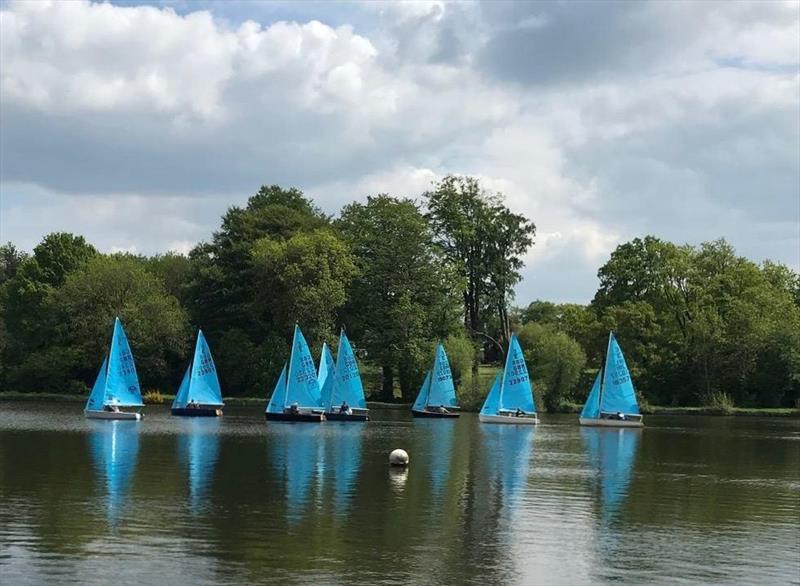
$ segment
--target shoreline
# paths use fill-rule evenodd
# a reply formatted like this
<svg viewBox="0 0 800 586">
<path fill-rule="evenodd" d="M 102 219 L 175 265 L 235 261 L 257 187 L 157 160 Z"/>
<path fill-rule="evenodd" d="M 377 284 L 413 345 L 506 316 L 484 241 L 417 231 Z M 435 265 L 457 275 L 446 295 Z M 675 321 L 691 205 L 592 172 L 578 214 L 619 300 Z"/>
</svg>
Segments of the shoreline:
<svg viewBox="0 0 800 586">
<path fill-rule="evenodd" d="M 642 415 L 689 415 L 743 417 L 791 417 L 800 418 L 800 409 L 794 408 L 733 408 L 732 412 L 724 413 L 711 407 L 695 406 L 652 406 Z M 18 401 L 23 402 L 65 402 L 74 403 L 86 401 L 87 396 L 83 395 L 48 393 L 25 393 L 13 391 L 0 391 L 0 402 Z M 259 397 L 224 397 L 224 403 L 229 406 L 244 405 L 265 404 L 267 398 Z M 410 409 L 411 403 L 393 403 L 374 401 L 367 401 L 368 408 L 391 409 Z M 168 404 L 174 399 L 174 395 L 162 395 L 164 400 L 160 403 L 152 403 L 146 402 L 146 405 Z M 539 413 L 567 414 L 576 412 L 571 410 L 550 412 L 542 411 Z M 462 412 L 473 412 L 463 408 Z"/>
</svg>

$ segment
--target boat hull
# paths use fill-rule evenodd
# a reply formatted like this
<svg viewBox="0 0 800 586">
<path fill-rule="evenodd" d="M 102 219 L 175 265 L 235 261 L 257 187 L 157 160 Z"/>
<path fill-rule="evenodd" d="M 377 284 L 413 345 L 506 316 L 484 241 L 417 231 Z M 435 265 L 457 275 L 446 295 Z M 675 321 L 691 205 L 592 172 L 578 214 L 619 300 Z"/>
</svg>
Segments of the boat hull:
<svg viewBox="0 0 800 586">
<path fill-rule="evenodd" d="M 213 417 L 222 416 L 222 408 L 204 407 L 198 408 L 172 408 L 170 413 L 174 416 L 197 417 Z"/>
<path fill-rule="evenodd" d="M 350 413 L 352 414 L 343 413 L 325 412 L 325 419 L 329 421 L 342 421 L 365 422 L 369 420 L 367 413 Z"/>
<path fill-rule="evenodd" d="M 629 420 L 590 418 L 579 418 L 580 425 L 599 427 L 617 427 L 640 428 L 644 426 L 642 420 Z"/>
<path fill-rule="evenodd" d="M 423 410 L 418 410 L 412 409 L 411 412 L 413 417 L 428 418 L 443 418 L 450 419 L 459 417 L 460 413 L 456 412 L 449 412 L 445 413 Z"/>
<path fill-rule="evenodd" d="M 141 420 L 143 416 L 141 413 L 135 412 L 121 412 L 123 411 L 115 412 L 103 411 L 85 410 L 84 413 L 86 418 L 91 419 L 114 420 Z"/>
<path fill-rule="evenodd" d="M 522 416 L 506 415 L 499 415 L 479 414 L 479 420 L 484 423 L 508 424 L 523 425 L 534 425 L 538 424 L 538 415 L 534 413 Z"/>
<path fill-rule="evenodd" d="M 313 413 L 309 412 L 303 413 L 277 413 L 265 412 L 265 418 L 267 421 L 286 422 L 301 422 L 318 423 L 326 420 L 325 413 Z"/>
</svg>

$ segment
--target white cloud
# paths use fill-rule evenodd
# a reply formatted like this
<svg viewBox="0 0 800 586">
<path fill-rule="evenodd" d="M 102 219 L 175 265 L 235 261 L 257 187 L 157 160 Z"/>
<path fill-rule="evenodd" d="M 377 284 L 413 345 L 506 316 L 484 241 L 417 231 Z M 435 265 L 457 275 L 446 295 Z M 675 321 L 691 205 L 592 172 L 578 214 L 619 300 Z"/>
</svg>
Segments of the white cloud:
<svg viewBox="0 0 800 586">
<path fill-rule="evenodd" d="M 415 197 L 448 172 L 478 175 L 487 189 L 505 192 L 509 206 L 531 217 L 538 226 L 537 244 L 529 254 L 519 301 L 539 296 L 588 301 L 596 285 L 595 271 L 618 242 L 646 233 L 696 242 L 726 235 L 742 253 L 799 265 L 800 227 L 799 11 L 796 3 L 671 4 L 471 3 L 414 2 L 347 5 L 355 25 L 331 18 L 329 4 L 303 5 L 303 11 L 320 13 L 299 22 L 279 17 L 283 5 L 248 3 L 175 5 L 177 11 L 146 6 L 128 7 L 82 2 L 10 2 L 0 9 L 0 235 L 30 249 L 48 230 L 63 229 L 84 233 L 103 250 L 187 251 L 195 241 L 209 238 L 228 205 L 240 204 L 264 182 L 300 186 L 331 214 L 349 201 L 380 192 Z M 595 26 L 587 33 L 588 11 Z"/>
</svg>

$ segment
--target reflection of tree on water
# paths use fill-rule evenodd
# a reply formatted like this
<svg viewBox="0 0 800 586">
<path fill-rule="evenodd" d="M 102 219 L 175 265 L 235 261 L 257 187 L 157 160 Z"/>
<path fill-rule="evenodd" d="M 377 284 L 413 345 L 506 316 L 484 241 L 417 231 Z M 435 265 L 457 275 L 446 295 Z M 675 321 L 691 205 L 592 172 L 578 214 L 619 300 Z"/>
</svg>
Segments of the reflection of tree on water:
<svg viewBox="0 0 800 586">
<path fill-rule="evenodd" d="M 527 479 L 530 460 L 533 449 L 533 440 L 534 430 L 531 426 L 499 425 L 482 425 L 480 429 L 484 445 L 484 453 L 487 470 L 487 475 L 491 480 L 491 484 L 497 491 L 506 507 L 510 508 L 514 507 Z"/>
<path fill-rule="evenodd" d="M 104 481 L 106 492 L 106 512 L 110 524 L 115 525 L 119 520 L 124 510 L 137 462 L 139 446 L 139 423 L 135 421 L 117 421 L 94 422 L 89 436 L 90 450 L 97 475 Z"/>
<path fill-rule="evenodd" d="M 188 473 L 189 495 L 189 505 L 193 514 L 201 514 L 207 507 L 207 498 L 219 452 L 219 434 L 220 420 L 216 418 L 186 418 L 181 420 L 185 432 L 179 437 L 179 453 L 182 463 L 187 467 Z"/>
<path fill-rule="evenodd" d="M 642 432 L 637 429 L 603 429 L 582 427 L 581 432 L 589 457 L 591 468 L 595 470 L 600 487 L 600 501 L 604 520 L 610 519 L 616 514 L 628 495 L 628 491 L 633 473 L 633 466 L 636 459 L 636 452 L 639 447 L 639 438 Z"/>
</svg>

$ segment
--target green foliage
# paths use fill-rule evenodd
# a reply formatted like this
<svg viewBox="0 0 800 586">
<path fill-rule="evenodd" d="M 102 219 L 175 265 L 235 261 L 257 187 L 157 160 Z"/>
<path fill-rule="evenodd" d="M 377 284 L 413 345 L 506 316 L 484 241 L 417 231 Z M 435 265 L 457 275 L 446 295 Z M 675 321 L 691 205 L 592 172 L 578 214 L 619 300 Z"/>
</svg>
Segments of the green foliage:
<svg viewBox="0 0 800 586">
<path fill-rule="evenodd" d="M 714 391 L 703 397 L 703 405 L 711 412 L 723 415 L 732 415 L 735 410 L 735 404 L 731 397 L 726 393 L 719 391 Z"/>
<path fill-rule="evenodd" d="M 147 404 L 163 404 L 166 400 L 159 390 L 155 389 L 151 389 L 146 391 L 143 395 L 143 402 Z"/>
<path fill-rule="evenodd" d="M 457 334 L 452 334 L 444 341 L 444 345 L 449 361 L 454 383 L 459 388 L 468 387 L 471 383 L 471 376 L 475 363 L 476 355 L 475 348 L 471 340 L 466 337 L 461 331 Z"/>
<path fill-rule="evenodd" d="M 523 348 L 530 375 L 534 383 L 537 403 L 544 406 L 549 410 L 558 410 L 566 403 L 572 400 L 576 384 L 580 379 L 586 363 L 586 357 L 579 344 L 569 336 L 551 326 L 531 322 L 521 327 L 517 334 Z"/>
</svg>

